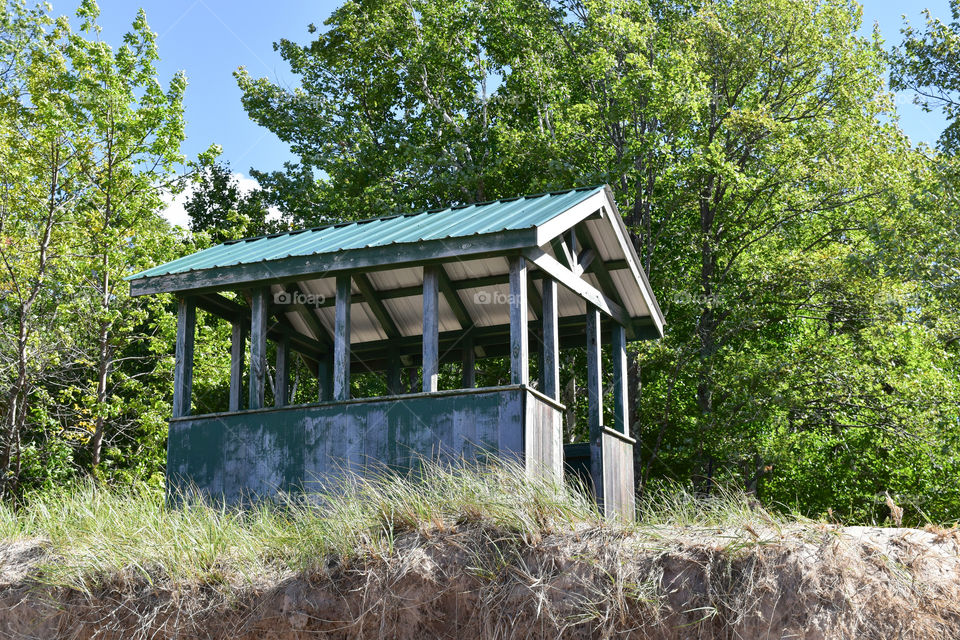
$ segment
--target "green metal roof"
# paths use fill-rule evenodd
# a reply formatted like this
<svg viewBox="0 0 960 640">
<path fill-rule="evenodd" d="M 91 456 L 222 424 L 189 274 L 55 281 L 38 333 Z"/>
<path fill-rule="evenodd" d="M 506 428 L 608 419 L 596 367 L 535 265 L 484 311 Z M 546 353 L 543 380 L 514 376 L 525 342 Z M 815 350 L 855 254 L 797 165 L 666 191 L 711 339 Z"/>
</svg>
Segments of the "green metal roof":
<svg viewBox="0 0 960 640">
<path fill-rule="evenodd" d="M 603 185 L 494 201 L 336 224 L 227 242 L 129 276 L 127 280 L 283 259 L 289 257 L 318 255 L 346 250 L 466 237 L 503 231 L 528 229 L 538 227 L 582 201 L 603 190 Z"/>
</svg>

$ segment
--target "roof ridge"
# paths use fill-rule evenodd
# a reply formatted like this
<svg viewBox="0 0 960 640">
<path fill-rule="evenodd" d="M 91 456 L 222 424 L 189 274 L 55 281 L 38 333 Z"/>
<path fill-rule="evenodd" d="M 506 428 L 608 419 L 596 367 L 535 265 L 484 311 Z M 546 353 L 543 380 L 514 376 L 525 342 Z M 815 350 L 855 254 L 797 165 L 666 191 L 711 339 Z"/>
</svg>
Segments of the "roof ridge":
<svg viewBox="0 0 960 640">
<path fill-rule="evenodd" d="M 449 210 L 455 210 L 515 201 L 523 199 L 531 199 L 564 194 L 581 191 L 591 191 L 606 186 L 603 184 L 588 186 L 574 187 L 566 189 L 508 197 L 484 201 L 409 212 L 402 212 L 356 220 L 350 220 L 279 232 L 230 240 L 220 243 L 222 245 L 230 245 L 283 236 L 291 236 L 303 233 L 313 232 L 356 224 L 363 224 L 375 221 L 437 213 Z"/>
</svg>

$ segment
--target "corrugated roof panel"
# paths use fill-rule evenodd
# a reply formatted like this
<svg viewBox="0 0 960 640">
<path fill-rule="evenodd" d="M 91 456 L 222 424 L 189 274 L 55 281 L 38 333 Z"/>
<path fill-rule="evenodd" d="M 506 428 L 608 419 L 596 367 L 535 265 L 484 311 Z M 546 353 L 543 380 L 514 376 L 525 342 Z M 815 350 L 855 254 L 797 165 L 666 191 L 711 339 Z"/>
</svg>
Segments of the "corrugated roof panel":
<svg viewBox="0 0 960 640">
<path fill-rule="evenodd" d="M 584 300 L 564 287 L 559 285 L 558 290 L 558 309 L 560 317 L 581 316 L 586 313 L 586 304 Z"/>
<path fill-rule="evenodd" d="M 623 253 L 616 234 L 610 224 L 602 220 L 590 220 L 585 223 L 598 249 L 601 259 L 605 260 L 610 260 L 621 258 Z"/>
<path fill-rule="evenodd" d="M 509 274 L 509 262 L 505 257 L 496 256 L 491 258 L 468 260 L 459 260 L 455 259 L 444 263 L 443 266 L 450 278 L 454 281 Z"/>
<path fill-rule="evenodd" d="M 379 291 L 387 291 L 395 289 L 422 285 L 422 267 L 412 267 L 400 269 L 376 271 L 368 272 L 367 275 L 375 289 Z"/>
<path fill-rule="evenodd" d="M 344 250 L 465 237 L 485 233 L 533 228 L 544 223 L 604 188 L 594 187 L 443 209 L 342 224 L 242 240 L 220 245 L 135 274 L 131 279 L 274 260 L 294 256 L 310 256 Z"/>
<path fill-rule="evenodd" d="M 351 304 L 350 340 L 352 344 L 382 340 L 387 338 L 387 336 L 380 326 L 368 304 L 365 303 Z"/>
<path fill-rule="evenodd" d="M 296 330 L 304 335 L 317 339 L 317 338 L 309 328 L 298 312 L 288 312 L 284 314 L 289 322 Z"/>
<path fill-rule="evenodd" d="M 401 298 L 385 299 L 384 304 L 403 336 L 408 337 L 422 335 L 422 295 Z"/>
<path fill-rule="evenodd" d="M 461 297 L 468 312 L 476 325 L 480 327 L 497 326 L 509 323 L 509 312 L 507 304 L 509 297 L 509 288 L 508 284 L 502 284 L 461 290 Z"/>
<path fill-rule="evenodd" d="M 631 317 L 638 317 L 649 316 L 650 312 L 644 300 L 641 289 L 629 270 L 623 269 L 611 270 L 611 277 L 622 297 L 627 311 Z"/>
</svg>

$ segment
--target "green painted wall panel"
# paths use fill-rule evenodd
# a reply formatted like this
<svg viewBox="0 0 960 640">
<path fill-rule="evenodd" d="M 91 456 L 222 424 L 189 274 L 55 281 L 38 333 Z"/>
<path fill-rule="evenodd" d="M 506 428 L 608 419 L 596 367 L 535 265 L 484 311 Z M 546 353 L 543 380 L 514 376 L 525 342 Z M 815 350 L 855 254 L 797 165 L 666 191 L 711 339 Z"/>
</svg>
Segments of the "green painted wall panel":
<svg viewBox="0 0 960 640">
<path fill-rule="evenodd" d="M 358 472 L 386 466 L 401 472 L 413 468 L 418 457 L 482 459 L 488 454 L 522 460 L 524 456 L 524 407 L 530 392 L 517 387 L 455 393 L 415 394 L 410 396 L 291 407 L 175 419 L 171 423 L 168 451 L 168 487 L 174 496 L 186 486 L 195 485 L 206 494 L 234 503 L 243 501 L 244 497 L 267 497 L 302 489 L 313 490 L 343 476 L 344 469 Z"/>
</svg>

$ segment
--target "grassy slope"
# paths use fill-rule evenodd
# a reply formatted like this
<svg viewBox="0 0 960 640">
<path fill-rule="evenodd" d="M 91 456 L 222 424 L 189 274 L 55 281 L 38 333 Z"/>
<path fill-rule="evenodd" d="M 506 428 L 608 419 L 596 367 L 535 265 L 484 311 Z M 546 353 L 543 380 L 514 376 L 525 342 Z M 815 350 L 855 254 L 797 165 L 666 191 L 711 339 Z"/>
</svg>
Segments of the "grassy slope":
<svg viewBox="0 0 960 640">
<path fill-rule="evenodd" d="M 428 465 L 419 483 L 390 476 L 348 482 L 313 502 L 235 511 L 198 504 L 169 510 L 156 493 L 107 491 L 86 487 L 30 501 L 20 512 L 0 508 L 3 605 L 20 613 L 0 616 L 0 633 L 22 633 L 25 626 L 39 629 L 36 636 L 85 637 L 97 632 L 118 637 L 174 637 L 178 632 L 210 637 L 265 637 L 264 628 L 278 638 L 301 638 L 324 632 L 336 637 L 417 637 L 428 626 L 434 636 L 528 637 L 596 637 L 639 633 L 648 638 L 779 637 L 816 630 L 814 637 L 957 637 L 960 626 L 960 564 L 954 530 L 850 530 L 770 514 L 741 496 L 729 495 L 703 501 L 678 491 L 643 503 L 637 523 L 605 522 L 581 492 L 526 478 L 518 468 L 446 469 Z M 38 603 L 37 592 L 58 601 L 55 610 Z M 55 621 L 41 626 L 30 617 Z"/>
</svg>

